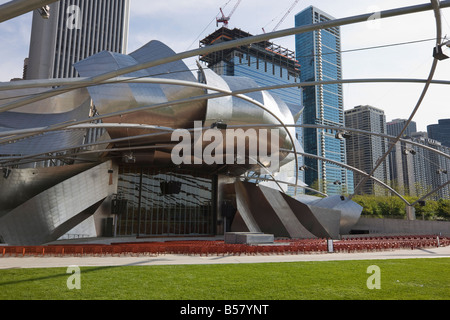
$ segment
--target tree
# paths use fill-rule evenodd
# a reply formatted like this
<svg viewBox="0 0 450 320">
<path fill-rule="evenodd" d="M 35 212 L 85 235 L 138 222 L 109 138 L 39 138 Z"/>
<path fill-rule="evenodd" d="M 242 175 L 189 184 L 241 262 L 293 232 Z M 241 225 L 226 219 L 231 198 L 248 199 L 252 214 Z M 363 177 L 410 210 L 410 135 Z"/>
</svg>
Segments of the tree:
<svg viewBox="0 0 450 320">
<path fill-rule="evenodd" d="M 405 203 L 399 198 L 395 196 L 384 196 L 382 197 L 378 197 L 379 201 L 378 205 L 380 209 L 382 217 L 383 216 L 404 216 L 406 212 L 405 211 Z"/>
<path fill-rule="evenodd" d="M 450 200 L 439 199 L 437 202 L 436 214 L 438 218 L 443 218 L 441 219 L 449 220 L 450 218 Z"/>
</svg>

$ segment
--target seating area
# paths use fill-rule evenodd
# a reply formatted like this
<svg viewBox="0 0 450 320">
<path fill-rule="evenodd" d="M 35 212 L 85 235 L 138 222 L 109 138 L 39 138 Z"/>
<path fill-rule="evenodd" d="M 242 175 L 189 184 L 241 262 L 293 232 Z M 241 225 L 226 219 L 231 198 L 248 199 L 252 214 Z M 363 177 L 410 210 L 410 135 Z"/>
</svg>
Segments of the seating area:
<svg viewBox="0 0 450 320">
<path fill-rule="evenodd" d="M 434 235 L 420 235 L 418 236 L 398 236 L 376 237 L 353 238 L 349 238 L 335 242 L 334 247 L 334 252 L 348 252 L 371 251 L 393 250 L 398 249 L 411 249 L 426 248 L 442 246 L 448 246 L 450 243 L 450 238 L 446 237 L 441 237 Z"/>
<path fill-rule="evenodd" d="M 328 253 L 329 249 L 327 239 L 276 239 L 273 244 L 267 245 L 228 244 L 223 241 L 204 241 L 200 240 L 140 242 L 101 244 L 87 244 L 28 246 L 0 246 L 0 257 L 59 256 L 132 256 L 149 255 L 154 256 L 168 254 L 195 255 L 205 256 L 214 255 L 270 255 Z M 333 252 L 364 252 L 390 250 L 428 248 L 450 245 L 450 237 L 442 237 L 434 235 L 423 235 L 419 236 L 399 236 L 347 238 L 333 241 Z"/>
</svg>

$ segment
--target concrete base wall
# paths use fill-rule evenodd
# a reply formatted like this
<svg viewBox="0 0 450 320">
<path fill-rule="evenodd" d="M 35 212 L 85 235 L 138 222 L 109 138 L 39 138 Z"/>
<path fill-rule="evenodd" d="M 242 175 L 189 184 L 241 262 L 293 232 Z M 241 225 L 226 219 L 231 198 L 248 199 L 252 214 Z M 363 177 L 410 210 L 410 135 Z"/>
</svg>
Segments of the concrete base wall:
<svg viewBox="0 0 450 320">
<path fill-rule="evenodd" d="M 407 234 L 416 235 L 437 235 L 450 236 L 450 222 L 446 221 L 434 221 L 412 220 L 388 219 L 366 218 L 361 217 L 357 224 L 353 226 L 352 230 L 367 231 L 371 234 L 375 234 L 386 235 L 390 234 L 403 235 Z"/>
</svg>

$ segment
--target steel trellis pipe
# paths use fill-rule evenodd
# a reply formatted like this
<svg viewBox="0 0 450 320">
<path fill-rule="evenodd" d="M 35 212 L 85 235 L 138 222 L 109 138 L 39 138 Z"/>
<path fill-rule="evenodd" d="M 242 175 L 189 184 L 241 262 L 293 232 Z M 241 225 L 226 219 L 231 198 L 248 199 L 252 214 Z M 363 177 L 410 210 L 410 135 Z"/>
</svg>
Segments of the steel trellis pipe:
<svg viewBox="0 0 450 320">
<path fill-rule="evenodd" d="M 430 86 L 436 70 L 437 69 L 438 59 L 434 57 L 432 66 L 424 88 L 415 107 L 412 112 L 405 125 L 394 141 L 384 155 L 378 159 L 374 167 L 368 176 L 364 177 L 358 184 L 354 189 L 354 193 L 350 196 L 351 200 L 354 196 L 363 186 L 368 180 L 370 176 L 372 176 L 378 168 L 385 160 L 400 139 L 403 135 L 409 125 L 420 107 L 422 102 L 426 95 Z M 436 25 L 436 41 L 439 46 L 442 38 L 442 30 L 440 14 L 440 9 L 439 0 L 431 0 L 431 1 L 435 15 Z"/>
<path fill-rule="evenodd" d="M 383 186 L 385 188 L 389 190 L 401 199 L 405 204 L 410 205 L 410 203 L 401 195 L 395 190 L 380 180 L 369 174 L 359 169 L 358 169 L 346 164 L 319 156 L 313 154 L 305 153 L 300 152 L 299 155 L 319 160 L 324 162 L 328 162 L 342 167 L 362 175 L 368 178 L 368 179 L 372 179 L 376 182 Z M 281 149 L 284 151 L 288 152 L 292 152 L 293 151 L 289 151 Z M 351 197 L 348 198 L 351 200 Z"/>
<path fill-rule="evenodd" d="M 26 13 L 33 10 L 43 7 L 59 0 L 16 0 L 0 5 L 0 23 L 11 19 Z"/>
<path fill-rule="evenodd" d="M 68 130 L 79 130 L 89 128 L 126 127 L 149 129 L 154 129 L 164 131 L 161 133 L 154 133 L 134 136 L 130 137 L 113 139 L 107 141 L 95 142 L 90 144 L 77 146 L 77 148 L 84 148 L 97 145 L 113 143 L 128 140 L 138 139 L 144 137 L 156 136 L 168 132 L 172 132 L 174 129 L 166 127 L 158 127 L 151 125 L 121 124 L 100 124 L 81 125 L 65 128 Z M 81 156 L 86 154 L 107 152 L 116 151 L 122 151 L 134 149 L 150 149 L 170 147 L 174 145 L 168 144 L 169 145 L 119 148 L 96 150 L 84 151 L 58 156 L 52 156 L 40 157 L 47 154 L 62 152 L 73 149 L 55 150 L 39 154 L 17 157 L 8 157 L 0 158 L 0 160 L 7 160 L 12 161 L 16 160 L 32 159 L 28 162 L 33 162 L 51 159 L 65 158 L 66 159 L 72 156 Z M 448 185 L 450 181 L 430 192 L 412 204 L 410 204 L 394 190 L 386 184 L 381 181 L 358 169 L 342 163 L 318 156 L 305 153 L 296 153 L 303 156 L 315 158 L 322 161 L 326 161 L 340 166 L 368 177 L 372 179 L 401 198 L 406 204 L 412 206 Z M 356 129 L 344 128 L 349 131 L 354 131 L 362 134 L 375 135 L 391 139 L 395 139 L 395 137 Z M 277 127 L 280 125 L 255 124 L 257 125 L 233 125 L 229 128 L 258 127 Z M 317 125 L 306 125 L 306 127 L 333 129 L 343 129 L 342 127 L 338 127 Z M 450 156 L 435 149 L 422 145 L 418 143 L 414 143 L 416 145 L 444 155 L 450 158 Z M 287 125 L 287 127 L 304 127 L 305 125 Z M 309 188 L 309 189 L 322 195 L 327 196 L 319 191 Z M 400 139 L 402 141 L 413 144 L 410 140 Z M 273 181 L 283 182 L 275 179 Z M 285 149 L 286 152 L 293 152 Z M 27 162 L 19 162 L 23 164 Z M 201 129 L 208 129 L 206 127 Z M 187 129 L 192 131 L 194 129 Z"/>
<path fill-rule="evenodd" d="M 244 94 L 264 90 L 272 90 L 293 87 L 304 87 L 309 86 L 345 83 L 378 83 L 382 82 L 421 83 L 426 83 L 426 80 L 422 79 L 388 78 L 370 78 L 368 79 L 352 79 L 324 81 L 308 82 L 304 82 L 293 84 L 286 84 L 236 90 L 228 93 L 223 93 L 211 94 L 192 98 L 191 102 L 198 101 L 204 99 L 212 99 L 225 96 Z M 69 127 L 76 129 L 76 127 L 84 123 L 91 122 L 95 118 L 87 118 L 80 120 L 56 124 L 46 127 L 13 130 L 0 133 L 0 137 L 11 136 L 6 140 L 0 138 L 0 144 L 9 142 L 18 139 L 22 139 L 27 137 L 27 133 L 35 134 L 60 130 Z M 119 80 L 108 81 L 101 84 L 105 84 L 119 82 L 142 83 L 153 83 L 190 86 L 208 89 L 214 91 L 218 88 L 195 82 L 157 78 L 147 79 L 119 78 Z M 33 88 L 64 83 L 69 83 L 78 82 L 78 79 L 52 79 L 50 80 L 44 80 L 41 84 L 34 81 L 22 81 L 18 84 L 12 83 L 13 89 Z M 107 114 L 96 117 L 95 119 L 101 119 L 128 113 L 159 108 L 169 106 L 169 103 L 162 103 L 164 104 L 145 106 L 123 111 L 116 113 Z M 335 129 L 344 129 L 350 131 L 357 131 L 357 129 L 342 127 L 321 126 L 317 125 L 304 124 L 299 126 L 307 127 Z M 440 80 L 432 80 L 432 84 L 450 85 L 450 81 Z M 179 104 L 186 103 L 187 99 L 181 100 L 171 101 L 170 104 L 174 105 Z M 0 84 L 0 91 L 8 89 L 10 83 Z M 81 82 L 88 86 L 92 82 L 81 79 Z M 413 141 L 408 143 L 414 144 Z M 387 135 L 386 138 L 391 138 Z"/>
<path fill-rule="evenodd" d="M 37 133 L 42 133 L 49 129 L 52 131 L 58 130 L 66 127 L 70 125 L 78 124 L 110 117 L 116 115 L 121 115 L 135 112 L 139 110 L 145 110 L 154 109 L 171 106 L 187 102 L 200 101 L 213 97 L 224 96 L 229 96 L 231 95 L 249 102 L 264 110 L 277 120 L 284 128 L 292 144 L 292 148 L 296 151 L 295 141 L 285 124 L 275 113 L 268 109 L 261 103 L 243 94 L 233 92 L 222 88 L 199 83 L 195 83 L 187 81 L 177 80 L 168 80 L 169 83 L 177 85 L 189 85 L 219 92 L 216 94 L 209 94 L 197 97 L 190 98 L 153 105 L 135 108 L 99 116 L 92 118 L 60 124 L 56 124 L 48 127 L 40 132 L 35 132 L 13 137 L 8 137 L 4 139 L 0 139 L 0 144 L 35 135 Z M 295 156 L 296 167 L 298 167 L 298 160 Z M 298 172 L 296 175 L 296 184 L 298 184 Z M 167 82 L 160 79 L 158 81 L 163 83 Z M 261 89 L 257 87 L 257 91 L 261 91 Z"/>
<path fill-rule="evenodd" d="M 220 51 L 250 44 L 257 42 L 267 41 L 273 39 L 312 31 L 363 22 L 367 21 L 373 17 L 373 13 L 369 13 L 345 18 L 337 19 L 299 27 L 290 28 L 273 32 L 221 43 L 176 54 L 172 56 L 133 66 L 120 69 L 89 78 L 95 84 L 102 83 L 103 81 L 159 65 L 197 56 L 204 55 L 213 52 Z M 30 103 L 38 101 L 80 88 L 78 85 L 69 86 L 58 89 L 56 93 L 53 89 L 30 98 L 26 98 L 0 106 L 0 112 L 9 110 L 23 106 Z M 432 4 L 418 5 L 388 10 L 382 11 L 378 13 L 380 19 L 421 12 L 435 9 Z M 445 8 L 450 6 L 450 0 L 440 1 L 440 7 Z"/>
</svg>

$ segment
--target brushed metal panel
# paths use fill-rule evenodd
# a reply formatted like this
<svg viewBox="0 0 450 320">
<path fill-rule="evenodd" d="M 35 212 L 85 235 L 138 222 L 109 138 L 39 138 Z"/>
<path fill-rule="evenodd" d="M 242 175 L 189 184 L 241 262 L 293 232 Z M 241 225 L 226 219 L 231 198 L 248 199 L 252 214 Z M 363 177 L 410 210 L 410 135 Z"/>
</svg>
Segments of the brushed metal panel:
<svg viewBox="0 0 450 320">
<path fill-rule="evenodd" d="M 56 167 L 25 169 L 12 169 L 8 179 L 0 178 L 0 190 L 2 191 L 0 194 L 0 217 L 45 190 L 81 172 L 93 167 L 93 164 L 75 164 L 75 165 Z"/>
<path fill-rule="evenodd" d="M 14 112 L 33 114 L 41 114 L 54 115 L 54 114 L 70 112 L 91 99 L 87 89 L 81 88 L 49 98 L 36 102 L 30 103 L 25 106 L 14 109 Z M 17 100 L 17 97 L 28 96 L 41 93 L 50 90 L 47 88 L 31 88 L 27 89 L 17 89 L 0 91 L 0 98 L 3 104 L 9 103 Z"/>
<path fill-rule="evenodd" d="M 233 100 L 232 96 L 226 96 L 222 97 L 208 100 L 207 104 L 207 108 L 205 116 L 204 126 L 209 127 L 215 122 L 219 120 L 229 121 L 233 116 Z M 230 88 L 225 79 L 213 71 L 205 68 L 201 68 L 201 72 L 203 73 L 203 77 L 205 78 L 206 84 L 229 91 Z M 208 94 L 215 93 L 212 89 L 207 91 Z"/>
<path fill-rule="evenodd" d="M 120 83 L 118 84 L 109 84 L 91 87 L 88 90 L 100 114 L 129 110 L 133 108 L 172 101 L 205 94 L 202 88 L 145 83 Z M 138 64 L 173 55 L 176 53 L 159 41 L 152 41 L 129 55 L 107 52 L 97 54 L 75 64 L 77 71 L 83 76 L 90 77 L 121 68 Z M 119 123 L 143 123 L 175 128 L 192 128 L 195 120 L 203 120 L 206 112 L 206 101 L 200 101 L 132 113 L 121 116 L 104 119 L 104 122 Z M 197 82 L 196 78 L 182 61 L 178 61 L 142 70 L 126 75 L 130 77 L 147 77 L 156 76 L 160 78 L 165 78 Z M 155 132 L 155 130 L 129 129 L 115 129 L 109 128 L 108 132 L 112 138 L 116 138 Z M 145 143 L 170 142 L 170 135 L 155 137 L 136 140 L 124 143 L 124 145 L 136 145 Z"/>
<path fill-rule="evenodd" d="M 333 195 L 322 199 L 315 204 L 316 206 L 324 208 L 331 208 L 340 211 L 340 234 L 347 234 L 360 218 L 363 207 L 348 198 L 337 195 Z"/>
<path fill-rule="evenodd" d="M 244 95 L 257 103 L 256 104 L 236 96 L 218 98 L 208 100 L 205 122 L 204 126 L 210 126 L 215 122 L 220 120 L 229 125 L 239 126 L 240 125 L 254 125 L 257 135 L 260 136 L 260 129 L 268 130 L 264 125 L 269 124 L 274 124 L 279 125 L 279 139 L 278 146 L 288 149 L 293 149 L 293 144 L 285 128 L 281 125 L 294 123 L 294 119 L 288 107 L 281 99 L 266 91 L 254 92 Z M 237 90 L 244 88 L 257 88 L 258 86 L 254 80 L 243 77 L 219 76 L 214 71 L 207 69 L 201 69 L 204 78 L 207 84 L 213 86 L 220 88 L 226 91 Z M 278 154 L 279 163 L 285 164 L 295 159 L 293 156 L 283 152 Z M 295 128 L 288 128 L 289 132 L 295 143 Z M 270 136 L 267 142 L 268 153 L 272 152 Z M 264 166 L 269 166 L 269 164 L 262 161 Z M 259 169 L 258 166 L 253 166 L 253 169 Z M 226 144 L 224 144 L 224 155 L 226 148 Z M 209 90 L 208 93 L 213 92 Z"/>
<path fill-rule="evenodd" d="M 298 202 L 308 206 L 322 226 L 325 227 L 334 234 L 347 234 L 358 221 L 362 211 L 362 207 L 353 201 L 338 195 L 322 198 L 313 196 L 303 195 L 297 195 L 295 198 Z M 337 227 L 339 230 L 335 231 Z M 324 213 L 328 211 L 328 214 Z"/>
<path fill-rule="evenodd" d="M 245 214 L 244 220 L 249 231 L 254 232 L 262 232 L 270 234 L 273 234 L 278 237 L 291 237 L 288 231 L 285 227 L 282 221 L 271 204 L 265 196 L 259 187 L 252 183 L 237 181 L 235 183 L 236 197 L 245 203 Z M 244 229 L 232 229 L 232 231 L 248 231 Z M 252 229 L 252 223 L 258 226 L 258 229 Z M 251 221 L 245 220 L 249 215 L 252 219 Z M 238 211 L 240 206 L 238 202 Z"/>
<path fill-rule="evenodd" d="M 284 194 L 283 196 L 302 225 L 317 238 L 334 238 L 338 236 L 335 231 L 338 231 L 339 227 L 339 212 L 328 209 L 324 209 L 320 210 L 313 206 L 302 202 L 300 197 L 293 198 Z"/>
<path fill-rule="evenodd" d="M 7 244 L 14 245 L 36 245 L 56 240 L 59 235 L 72 229 L 79 221 L 75 217 L 101 201 L 116 191 L 116 186 L 110 183 L 110 175 L 107 171 L 112 168 L 112 163 L 108 161 L 74 176 L 42 192 L 24 203 L 5 215 L 0 220 L 0 234 Z"/>
<path fill-rule="evenodd" d="M 197 79 L 182 60 L 178 60 L 176 61 L 156 66 L 145 70 L 149 76 L 154 76 L 160 78 L 182 80 L 186 81 L 197 82 Z M 144 63 L 175 55 L 176 54 L 173 50 L 163 43 L 157 40 L 153 40 L 130 54 L 138 63 Z M 172 101 L 189 97 L 203 95 L 204 91 L 203 89 L 183 86 L 177 86 L 161 84 L 160 86 L 169 101 Z M 201 103 L 202 107 L 205 104 Z"/>
<path fill-rule="evenodd" d="M 232 224 L 232 231 L 241 231 L 258 232 L 262 232 L 254 217 L 249 205 L 250 205 L 249 197 L 244 186 L 241 181 L 235 181 L 236 196 L 237 212 Z M 243 229 L 244 226 L 240 225 L 242 221 L 247 229 L 247 230 Z"/>
<path fill-rule="evenodd" d="M 12 143 L 0 145 L 0 154 L 5 155 L 16 155 L 39 154 L 55 150 L 79 146 L 84 140 L 85 130 L 69 131 L 59 131 L 49 132 L 34 136 L 29 137 Z M 91 105 L 91 101 L 87 100 L 69 112 L 51 114 L 45 113 L 4 112 L 0 113 L 0 132 L 10 131 L 15 129 L 38 128 L 66 122 L 72 120 L 79 120 L 88 118 Z"/>
<path fill-rule="evenodd" d="M 106 84 L 98 86 L 89 87 L 88 90 L 100 114 L 125 110 L 142 105 L 156 103 L 167 102 L 167 98 L 158 84 L 139 84 L 117 83 L 115 84 Z M 79 74 L 83 77 L 91 77 L 99 75 L 109 71 L 131 66 L 137 64 L 136 60 L 129 56 L 111 52 L 103 51 L 78 62 L 74 65 Z M 126 75 L 129 77 L 144 77 L 149 76 L 147 72 L 142 70 Z"/>
<path fill-rule="evenodd" d="M 274 213 L 278 216 L 287 232 L 291 238 L 315 238 L 315 236 L 303 226 L 293 212 L 291 208 L 286 201 L 280 191 L 267 187 L 259 186 L 259 188 L 273 209 Z"/>
<path fill-rule="evenodd" d="M 341 215 L 340 217 L 341 212 L 338 210 L 329 208 L 325 208 L 312 205 L 309 205 L 308 207 L 318 222 L 326 232 L 326 233 L 319 237 L 326 238 L 339 239 L 340 231 L 339 233 L 340 225 L 340 221 Z"/>
</svg>

